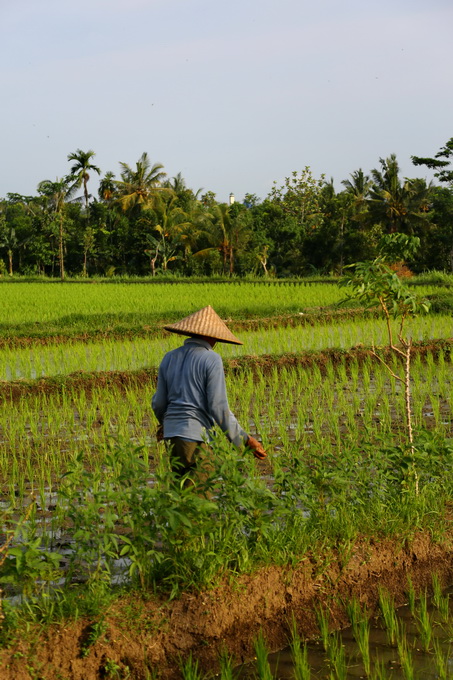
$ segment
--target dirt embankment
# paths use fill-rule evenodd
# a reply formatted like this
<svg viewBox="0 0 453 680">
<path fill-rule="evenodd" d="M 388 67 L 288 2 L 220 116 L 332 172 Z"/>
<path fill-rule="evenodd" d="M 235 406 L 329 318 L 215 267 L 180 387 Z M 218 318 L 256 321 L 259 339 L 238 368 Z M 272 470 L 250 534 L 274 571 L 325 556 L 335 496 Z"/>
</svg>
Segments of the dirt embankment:
<svg viewBox="0 0 453 680">
<path fill-rule="evenodd" d="M 0 680 L 56 679 L 75 680 L 96 680 L 109 676 L 107 670 L 116 664 L 120 677 L 143 680 L 156 671 L 161 679 L 179 678 L 178 659 L 184 659 L 191 653 L 199 662 L 203 671 L 217 669 L 219 652 L 226 647 L 239 664 L 253 657 L 253 640 L 261 628 L 272 651 L 286 646 L 289 633 L 289 623 L 294 613 L 302 638 L 314 638 L 318 633 L 314 607 L 328 608 L 332 627 L 339 628 L 348 624 L 341 602 L 355 596 L 372 610 L 376 610 L 379 587 L 386 588 L 394 597 L 397 604 L 404 603 L 410 575 L 416 591 L 431 587 L 433 572 L 444 586 L 452 584 L 453 575 L 453 530 L 439 545 L 427 534 L 417 534 L 407 544 L 390 540 L 361 540 L 343 553 L 331 552 L 316 560 L 308 555 L 295 567 L 266 567 L 251 575 L 242 576 L 232 583 L 224 583 L 207 592 L 184 594 L 180 599 L 169 602 L 160 598 L 141 599 L 136 595 L 122 598 L 109 609 L 102 634 L 83 656 L 93 621 L 69 622 L 42 632 L 32 632 L 9 649 L 0 651 Z"/>
<path fill-rule="evenodd" d="M 0 403 L 15 401 L 34 394 L 44 394 L 83 391 L 88 394 L 95 389 L 110 387 L 124 390 L 157 381 L 157 368 L 151 367 L 134 371 L 88 372 L 79 371 L 71 374 L 28 380 L 0 381 Z M 359 345 L 349 350 L 333 349 L 278 355 L 253 355 L 224 360 L 225 371 L 235 373 L 247 370 L 263 374 L 271 372 L 274 368 L 302 366 L 307 367 L 317 365 L 322 372 L 327 364 L 343 362 L 347 365 L 356 361 L 360 363 L 372 357 L 371 349 L 365 346 Z M 451 352 L 453 347 L 453 338 L 414 343 L 411 355 L 424 357 L 429 353 L 435 357 L 441 352 Z M 380 348 L 380 356 L 388 359 L 394 355 L 389 348 Z"/>
</svg>

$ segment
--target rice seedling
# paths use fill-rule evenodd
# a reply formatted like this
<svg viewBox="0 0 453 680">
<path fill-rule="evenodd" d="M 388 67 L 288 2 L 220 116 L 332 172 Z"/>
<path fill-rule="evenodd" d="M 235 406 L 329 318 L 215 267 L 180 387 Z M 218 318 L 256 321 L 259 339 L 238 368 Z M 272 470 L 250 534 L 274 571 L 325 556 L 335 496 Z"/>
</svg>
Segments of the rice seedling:
<svg viewBox="0 0 453 680">
<path fill-rule="evenodd" d="M 441 596 L 438 607 L 441 619 L 444 623 L 448 623 L 450 619 L 450 596 L 448 593 Z"/>
<path fill-rule="evenodd" d="M 428 600 L 426 591 L 420 595 L 415 619 L 421 644 L 424 651 L 429 652 L 431 647 L 431 643 L 433 632 L 431 618 L 428 609 Z"/>
<path fill-rule="evenodd" d="M 356 598 L 352 598 L 347 604 L 347 613 L 352 625 L 353 632 L 362 660 L 366 675 L 369 676 L 371 669 L 370 642 L 370 633 L 369 616 L 366 607 L 362 609 L 359 602 Z"/>
<path fill-rule="evenodd" d="M 329 625 L 329 615 L 328 610 L 321 608 L 316 608 L 315 612 L 317 621 L 319 628 L 320 635 L 324 650 L 328 652 L 331 640 L 330 636 Z"/>
<path fill-rule="evenodd" d="M 448 680 L 451 678 L 450 665 L 451 654 L 449 649 L 445 652 L 440 643 L 438 639 L 434 639 L 433 643 L 435 659 L 435 663 L 437 674 L 437 678 L 440 680 Z"/>
<path fill-rule="evenodd" d="M 256 658 L 256 672 L 258 680 L 274 680 L 268 659 L 269 652 L 264 637 L 262 630 L 261 629 L 258 635 L 254 642 L 254 647 Z"/>
<path fill-rule="evenodd" d="M 337 633 L 331 634 L 327 651 L 327 655 L 332 669 L 331 677 L 335 680 L 346 680 L 348 669 L 344 645 L 342 643 L 341 636 Z"/>
<path fill-rule="evenodd" d="M 411 614 L 415 617 L 416 611 L 416 601 L 417 597 L 410 575 L 408 575 L 407 578 L 408 591 L 407 589 L 408 602 Z"/>
<path fill-rule="evenodd" d="M 48 346 L 36 346 L 31 349 L 13 349 L 6 347 L 0 348 L 0 379 L 6 380 L 21 379 L 33 379 L 43 376 L 64 375 L 82 370 L 89 372 L 116 370 L 128 371 L 151 366 L 157 366 L 165 352 L 179 345 L 181 340 L 169 333 L 165 338 L 150 339 L 138 338 L 131 340 L 115 340 L 107 339 L 96 342 L 73 342 L 70 353 L 64 344 Z M 241 332 L 242 346 L 230 346 L 219 347 L 218 351 L 226 358 L 249 355 L 298 353 L 302 350 L 320 350 L 332 347 L 349 349 L 359 342 L 366 344 L 373 342 L 376 346 L 386 344 L 385 333 L 378 318 L 361 322 L 345 322 L 341 324 L 321 325 L 317 327 L 285 328 Z M 422 334 L 431 338 L 440 338 L 449 337 L 451 333 L 451 318 L 438 316 L 431 319 L 431 325 Z M 414 336 L 418 324 L 423 324 L 423 319 L 414 319 Z"/>
<path fill-rule="evenodd" d="M 311 680 L 311 670 L 308 661 L 308 652 L 306 643 L 302 647 L 302 642 L 298 634 L 297 625 L 294 615 L 293 616 L 291 626 L 291 637 L 290 646 L 294 670 L 294 676 L 295 680 Z"/>
<path fill-rule="evenodd" d="M 199 669 L 199 665 L 197 660 L 193 660 L 191 653 L 186 660 L 180 660 L 180 668 L 181 676 L 183 680 L 203 680 L 204 676 Z"/>
<path fill-rule="evenodd" d="M 432 601 L 435 607 L 439 609 L 440 604 L 442 597 L 442 589 L 439 577 L 437 573 L 432 573 L 432 584 L 433 592 Z"/>
<path fill-rule="evenodd" d="M 379 588 L 379 605 L 383 617 L 388 639 L 390 644 L 395 645 L 397 640 L 399 629 L 399 622 L 396 613 L 393 599 L 388 592 L 381 588 Z"/>
<path fill-rule="evenodd" d="M 404 627 L 401 623 L 399 630 L 399 633 L 397 639 L 397 647 L 400 664 L 405 680 L 415 680 L 416 676 L 412 654 L 407 638 Z"/>
<path fill-rule="evenodd" d="M 26 283 L 20 285 L 2 284 L 2 311 L 3 333 L 25 335 L 65 334 L 70 335 L 94 333 L 105 330 L 143 330 L 143 326 L 181 318 L 197 308 L 212 304 L 222 317 L 267 317 L 279 314 L 299 314 L 308 308 L 335 304 L 342 297 L 337 285 L 312 284 L 308 285 L 280 282 L 274 285 L 267 283 L 238 282 L 224 283 L 134 284 L 105 283 L 99 286 L 73 283 L 69 286 L 56 283 L 49 285 Z"/>
<path fill-rule="evenodd" d="M 370 680 L 389 680 L 391 676 L 387 672 L 384 661 L 380 659 L 375 659 L 372 671 L 370 675 Z"/>
<path fill-rule="evenodd" d="M 234 670 L 235 667 L 233 657 L 229 654 L 227 649 L 225 648 L 220 655 L 220 680 L 234 680 L 235 675 Z"/>
</svg>

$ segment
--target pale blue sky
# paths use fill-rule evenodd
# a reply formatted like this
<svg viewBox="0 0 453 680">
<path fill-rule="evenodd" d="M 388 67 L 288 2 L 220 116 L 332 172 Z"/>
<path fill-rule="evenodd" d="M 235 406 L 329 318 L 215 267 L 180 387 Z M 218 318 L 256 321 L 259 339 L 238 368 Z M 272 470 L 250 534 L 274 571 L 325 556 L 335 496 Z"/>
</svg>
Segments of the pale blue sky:
<svg viewBox="0 0 453 680">
<path fill-rule="evenodd" d="M 97 152 L 94 161 L 104 173 L 110 169 L 119 176 L 119 160 L 133 165 L 144 150 L 154 162 L 162 163 L 170 177 L 181 171 L 189 187 L 215 191 L 219 200 L 226 200 L 231 190 L 239 200 L 249 191 L 264 199 L 274 182 L 308 165 L 317 177 L 324 172 L 341 189 L 340 181 L 360 167 L 367 171 L 378 166 L 379 158 L 395 152 L 405 176 L 426 176 L 425 169 L 412 167 L 410 155 L 433 155 L 453 134 L 452 40 L 453 4 L 449 0 L 315 0 L 102 0 L 0 0 L 1 141 L 0 197 L 12 192 L 34 195 L 39 180 L 61 177 L 70 171 L 67 155 L 78 148 Z M 95 194 L 95 178 L 90 189 Z"/>
</svg>

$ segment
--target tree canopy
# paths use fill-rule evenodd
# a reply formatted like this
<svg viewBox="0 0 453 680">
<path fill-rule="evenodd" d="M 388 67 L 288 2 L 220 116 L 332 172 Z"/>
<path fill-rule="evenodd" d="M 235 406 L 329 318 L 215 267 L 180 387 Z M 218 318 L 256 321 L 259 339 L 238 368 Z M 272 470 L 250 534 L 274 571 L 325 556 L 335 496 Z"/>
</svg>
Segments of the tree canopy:
<svg viewBox="0 0 453 680">
<path fill-rule="evenodd" d="M 21 274 L 57 276 L 76 275 L 155 275 L 159 274 L 241 276 L 248 274 L 280 277 L 313 274 L 341 274 L 347 264 L 378 257 L 380 240 L 387 234 L 404 234 L 419 238 L 421 246 L 417 253 L 407 256 L 405 262 L 413 272 L 435 268 L 453 271 L 453 171 L 448 169 L 453 153 L 453 138 L 432 158 L 413 157 L 414 164 L 432 168 L 442 185 L 436 185 L 418 177 L 403 178 L 395 154 L 380 159 L 377 167 L 365 172 L 362 168 L 352 171 L 339 190 L 323 175 L 315 177 L 308 166 L 290 172 L 283 182 L 274 182 L 269 194 L 262 200 L 250 192 L 233 204 L 219 201 L 213 191 L 190 188 L 181 173 L 169 178 L 163 166 L 144 151 L 135 164 L 119 161 L 119 179 L 112 170 L 103 171 L 93 163 L 95 151 L 78 149 L 66 157 L 71 164 L 67 177 L 39 182 L 36 195 L 26 196 L 11 192 L 0 201 L 0 276 Z M 88 187 L 91 172 L 100 175 L 97 196 L 90 195 Z"/>
</svg>

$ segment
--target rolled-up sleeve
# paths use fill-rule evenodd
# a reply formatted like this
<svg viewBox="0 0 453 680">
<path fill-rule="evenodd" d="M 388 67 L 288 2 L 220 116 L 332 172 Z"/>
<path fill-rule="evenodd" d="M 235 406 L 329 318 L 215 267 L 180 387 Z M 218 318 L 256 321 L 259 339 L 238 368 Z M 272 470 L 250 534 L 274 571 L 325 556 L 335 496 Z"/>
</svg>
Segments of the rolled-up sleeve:
<svg viewBox="0 0 453 680">
<path fill-rule="evenodd" d="M 225 378 L 222 359 L 217 353 L 210 353 L 211 362 L 207 375 L 207 407 L 210 415 L 228 437 L 232 443 L 239 447 L 247 441 L 248 435 L 242 428 L 229 408 L 226 390 Z"/>
</svg>

